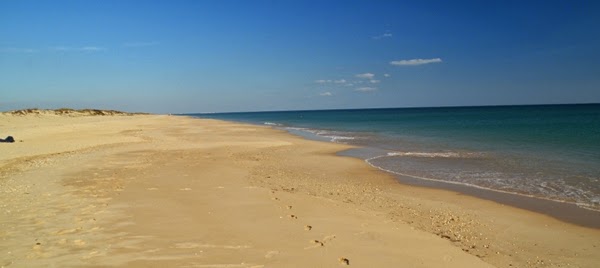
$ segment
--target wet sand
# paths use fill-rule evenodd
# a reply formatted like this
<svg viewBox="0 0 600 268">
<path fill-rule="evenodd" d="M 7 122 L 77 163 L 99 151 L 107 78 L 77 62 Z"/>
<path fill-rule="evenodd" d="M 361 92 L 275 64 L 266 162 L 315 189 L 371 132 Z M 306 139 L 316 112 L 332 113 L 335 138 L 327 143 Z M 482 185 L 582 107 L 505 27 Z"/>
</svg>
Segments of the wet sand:
<svg viewBox="0 0 600 268">
<path fill-rule="evenodd" d="M 600 231 L 563 222 L 547 216 L 452 192 L 400 184 L 394 177 L 370 167 L 362 160 L 335 155 L 349 146 L 306 140 L 272 128 L 217 121 L 155 115 L 70 117 L 45 115 L 31 116 L 0 115 L 0 127 L 19 142 L 0 145 L 0 266 L 17 267 L 77 266 L 178 267 L 336 267 L 349 265 L 359 267 L 594 267 L 600 262 Z"/>
</svg>

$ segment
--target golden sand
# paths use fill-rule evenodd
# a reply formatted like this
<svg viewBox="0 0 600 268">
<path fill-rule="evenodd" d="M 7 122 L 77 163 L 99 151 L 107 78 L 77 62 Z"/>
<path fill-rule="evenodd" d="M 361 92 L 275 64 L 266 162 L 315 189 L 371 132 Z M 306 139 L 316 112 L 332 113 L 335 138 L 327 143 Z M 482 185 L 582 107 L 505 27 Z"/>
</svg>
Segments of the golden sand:
<svg viewBox="0 0 600 268">
<path fill-rule="evenodd" d="M 96 266 L 161 267 L 493 267 L 597 267 L 600 262 L 600 231 L 564 223 L 546 216 L 451 192 L 401 185 L 392 177 L 370 167 L 361 160 L 337 156 L 335 152 L 348 148 L 344 145 L 306 140 L 266 127 L 172 116 L 145 115 L 125 116 L 72 116 L 41 114 L 23 116 L 3 114 L 0 118 L 0 136 L 12 135 L 18 142 L 0 145 L 0 267 Z"/>
</svg>

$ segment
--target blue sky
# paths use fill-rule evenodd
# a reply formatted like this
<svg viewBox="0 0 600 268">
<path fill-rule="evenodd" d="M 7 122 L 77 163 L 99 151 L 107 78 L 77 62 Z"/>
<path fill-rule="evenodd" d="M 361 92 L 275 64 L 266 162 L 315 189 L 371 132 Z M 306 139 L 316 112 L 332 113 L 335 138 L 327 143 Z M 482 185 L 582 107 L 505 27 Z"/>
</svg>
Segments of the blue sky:
<svg viewBox="0 0 600 268">
<path fill-rule="evenodd" d="M 600 102 L 600 1 L 231 1 L 5 1 L 0 1 L 0 110 L 34 107 L 47 108 L 69 107 L 82 108 L 86 107 L 167 113 L 356 108 Z"/>
</svg>

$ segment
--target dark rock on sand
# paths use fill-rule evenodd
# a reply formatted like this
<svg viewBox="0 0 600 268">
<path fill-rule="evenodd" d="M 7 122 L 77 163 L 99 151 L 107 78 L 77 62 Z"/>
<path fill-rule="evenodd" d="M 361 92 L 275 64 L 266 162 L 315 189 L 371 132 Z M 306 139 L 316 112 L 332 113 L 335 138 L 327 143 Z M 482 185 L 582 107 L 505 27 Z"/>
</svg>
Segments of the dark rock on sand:
<svg viewBox="0 0 600 268">
<path fill-rule="evenodd" d="M 14 138 L 11 136 L 9 136 L 5 139 L 0 139 L 0 142 L 11 143 L 15 142 Z"/>
</svg>

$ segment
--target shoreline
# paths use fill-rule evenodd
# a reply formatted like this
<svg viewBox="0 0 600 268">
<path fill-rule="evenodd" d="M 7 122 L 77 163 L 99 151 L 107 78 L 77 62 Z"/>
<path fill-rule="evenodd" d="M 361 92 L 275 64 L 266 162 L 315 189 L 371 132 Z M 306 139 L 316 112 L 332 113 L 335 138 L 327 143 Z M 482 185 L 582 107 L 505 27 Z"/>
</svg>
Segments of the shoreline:
<svg viewBox="0 0 600 268">
<path fill-rule="evenodd" d="M 589 228 L 600 229 L 600 212 L 593 210 L 582 208 L 572 203 L 564 202 L 507 192 L 502 192 L 489 189 L 485 189 L 463 185 L 432 181 L 428 181 L 404 175 L 396 175 L 399 183 L 421 187 L 447 190 L 481 199 L 495 202 L 499 204 L 527 210 L 536 213 L 552 217 L 563 222 Z"/>
<path fill-rule="evenodd" d="M 600 211 L 583 208 L 574 203 L 560 201 L 533 196 L 510 192 L 506 192 L 497 190 L 458 183 L 454 183 L 438 180 L 417 177 L 390 171 L 374 165 L 369 162 L 369 159 L 364 159 L 350 152 L 354 149 L 340 152 L 338 154 L 362 159 L 369 165 L 384 172 L 392 174 L 395 176 L 399 183 L 421 187 L 447 190 L 458 193 L 464 194 L 481 199 L 496 202 L 503 205 L 506 205 L 553 217 L 566 223 L 574 224 L 579 226 L 600 229 Z"/>
<path fill-rule="evenodd" d="M 483 267 L 489 264 L 500 267 L 576 266 L 592 267 L 600 261 L 600 231 L 562 222 L 544 215 L 445 190 L 399 184 L 393 176 L 370 167 L 363 160 L 336 155 L 351 146 L 309 140 L 269 127 L 198 118 L 154 116 L 145 116 L 92 118 L 9 118 L 5 121 L 22 143 L 16 143 L 0 158 L 14 164 L 0 166 L 0 183 L 5 190 L 2 200 L 1 232 L 0 264 L 40 267 L 50 264 L 68 266 L 86 266 L 103 265 L 143 267 L 155 262 L 165 265 L 236 265 L 242 267 L 280 266 L 284 265 L 337 267 L 340 258 L 346 258 L 355 266 L 395 267 L 399 265 L 434 267 Z"/>
<path fill-rule="evenodd" d="M 593 210 L 580 207 L 574 203 L 566 202 L 509 192 L 505 192 L 468 185 L 435 180 L 415 177 L 390 171 L 374 165 L 369 162 L 369 158 L 362 156 L 361 150 L 370 150 L 366 147 L 357 147 L 353 145 L 347 145 L 353 147 L 348 149 L 336 152 L 336 155 L 355 158 L 362 160 L 368 165 L 372 167 L 395 177 L 399 183 L 413 186 L 445 190 L 467 195 L 484 200 L 496 202 L 502 205 L 506 205 L 544 215 L 549 216 L 564 222 L 590 228 L 600 229 L 600 211 Z M 332 141 L 328 138 L 311 133 L 298 131 L 294 128 L 288 129 L 277 126 L 228 120 L 222 120 L 227 122 L 247 124 L 285 131 L 295 136 L 314 141 L 346 145 L 348 144 Z M 195 119 L 204 119 L 200 117 L 186 116 Z"/>
<path fill-rule="evenodd" d="M 496 202 L 499 204 L 527 210 L 536 213 L 552 217 L 563 222 L 589 228 L 600 229 L 600 212 L 593 210 L 580 207 L 573 203 L 564 202 L 536 197 L 523 195 L 515 193 L 505 192 L 462 185 L 433 181 L 428 181 L 404 175 L 396 175 L 400 183 L 422 187 L 447 190 L 485 200 Z"/>
</svg>

